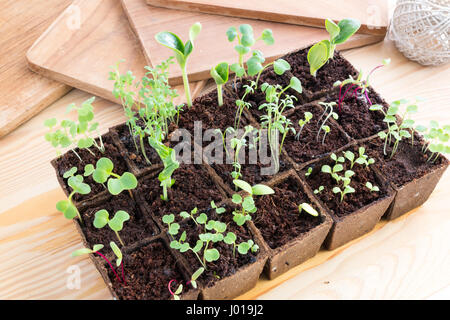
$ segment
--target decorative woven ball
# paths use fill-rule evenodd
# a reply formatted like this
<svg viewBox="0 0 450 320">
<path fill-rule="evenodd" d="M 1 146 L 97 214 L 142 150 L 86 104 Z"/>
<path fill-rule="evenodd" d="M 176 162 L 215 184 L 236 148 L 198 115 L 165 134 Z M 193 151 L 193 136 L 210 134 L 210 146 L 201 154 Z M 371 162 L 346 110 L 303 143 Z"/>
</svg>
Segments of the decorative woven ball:
<svg viewBox="0 0 450 320">
<path fill-rule="evenodd" d="M 392 18 L 389 29 L 389 38 L 394 40 L 396 47 L 408 58 L 424 65 L 438 65 L 447 63 L 450 59 L 450 0 L 398 0 Z"/>
</svg>

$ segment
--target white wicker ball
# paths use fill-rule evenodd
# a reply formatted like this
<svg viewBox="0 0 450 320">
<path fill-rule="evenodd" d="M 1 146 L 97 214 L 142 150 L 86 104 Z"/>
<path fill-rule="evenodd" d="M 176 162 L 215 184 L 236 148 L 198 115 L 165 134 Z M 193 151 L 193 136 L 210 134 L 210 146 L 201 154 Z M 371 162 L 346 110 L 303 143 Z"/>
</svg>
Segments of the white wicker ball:
<svg viewBox="0 0 450 320">
<path fill-rule="evenodd" d="M 392 18 L 389 29 L 389 38 L 394 40 L 396 47 L 408 58 L 424 65 L 438 65 L 447 63 L 450 59 L 450 0 L 398 0 Z"/>
</svg>

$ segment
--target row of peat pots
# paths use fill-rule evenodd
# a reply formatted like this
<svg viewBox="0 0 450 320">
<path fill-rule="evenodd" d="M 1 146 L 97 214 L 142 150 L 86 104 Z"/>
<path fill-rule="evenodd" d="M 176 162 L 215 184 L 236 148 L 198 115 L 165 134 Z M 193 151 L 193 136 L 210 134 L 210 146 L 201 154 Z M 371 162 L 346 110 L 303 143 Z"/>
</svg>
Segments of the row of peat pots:
<svg viewBox="0 0 450 320">
<path fill-rule="evenodd" d="M 119 175 L 128 170 L 138 177 L 138 188 L 131 193 L 124 192 L 114 198 L 100 188 L 94 198 L 74 197 L 84 223 L 74 222 L 87 248 L 99 243 L 106 244 L 115 239 L 114 233 L 107 228 L 99 229 L 93 227 L 94 213 L 102 209 L 112 212 L 125 209 L 131 217 L 121 233 L 122 240 L 127 245 L 123 246 L 126 285 L 119 274 L 115 274 L 101 258 L 91 254 L 92 258 L 114 297 L 118 299 L 166 299 L 173 298 L 167 288 L 168 283 L 187 283 L 199 266 L 196 256 L 191 252 L 184 253 L 171 249 L 169 243 L 173 240 L 162 220 L 164 215 L 198 207 L 200 213 L 206 213 L 209 219 L 223 222 L 237 237 L 236 244 L 253 239 L 260 249 L 243 256 L 221 243 L 221 258 L 210 266 L 199 279 L 198 290 L 186 285 L 180 297 L 186 299 L 229 299 L 239 296 L 254 287 L 263 271 L 269 279 L 273 279 L 317 254 L 321 247 L 332 250 L 371 231 L 381 218 L 392 220 L 423 204 L 428 198 L 448 165 L 446 158 L 442 157 L 432 164 L 426 161 L 421 150 L 423 142 L 419 137 L 413 143 L 406 141 L 401 142 L 396 156 L 391 159 L 383 155 L 383 143 L 377 136 L 362 142 L 350 143 L 334 152 L 339 157 L 345 151 L 352 151 L 356 156 L 362 146 L 369 157 L 375 158 L 375 163 L 368 167 L 356 164 L 352 167 L 355 192 L 347 195 L 341 203 L 331 189 L 330 180 L 321 168 L 327 164 L 331 169 L 339 160 L 330 158 L 330 153 L 301 165 L 285 165 L 280 173 L 264 183 L 276 191 L 274 195 L 257 197 L 255 203 L 258 210 L 252 220 L 239 227 L 232 220 L 233 203 L 229 199 L 235 192 L 230 183 L 224 182 L 216 165 L 181 165 L 174 175 L 176 183 L 170 191 L 170 202 L 161 201 L 159 183 L 156 177 L 159 165 L 144 169 L 138 166 L 139 161 L 127 149 L 127 130 L 121 131 L 125 124 L 111 129 L 103 138 L 106 149 L 104 156 L 111 158 Z M 68 185 L 61 175 L 77 162 L 73 154 L 67 152 L 64 156 L 53 161 L 59 181 L 65 192 L 69 194 Z M 187 222 L 175 215 L 183 229 L 187 232 L 187 242 L 195 240 L 202 231 L 201 227 L 191 221 Z M 319 213 L 317 217 L 298 211 L 299 203 L 310 203 Z M 88 162 L 93 162 L 101 155 L 93 155 L 83 150 L 78 150 L 79 155 Z M 226 209 L 226 213 L 218 214 L 210 208 L 211 200 Z M 368 192 L 365 186 L 368 181 L 379 188 L 379 192 Z M 112 260 L 114 254 L 109 250 L 104 255 Z M 349 169 L 350 164 L 343 162 L 344 170 Z M 92 183 L 87 176 L 87 183 Z"/>
</svg>

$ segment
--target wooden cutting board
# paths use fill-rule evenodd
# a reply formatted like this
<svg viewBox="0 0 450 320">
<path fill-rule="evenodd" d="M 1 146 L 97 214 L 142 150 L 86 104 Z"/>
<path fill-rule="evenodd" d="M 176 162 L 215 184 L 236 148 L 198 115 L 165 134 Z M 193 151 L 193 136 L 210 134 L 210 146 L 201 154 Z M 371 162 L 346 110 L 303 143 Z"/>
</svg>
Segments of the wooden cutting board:
<svg viewBox="0 0 450 320">
<path fill-rule="evenodd" d="M 28 51 L 27 58 L 31 69 L 43 75 L 112 101 L 118 102 L 112 95 L 113 81 L 108 80 L 109 68 L 122 59 L 121 68 L 122 74 L 130 69 L 139 80 L 145 72 L 144 66 L 149 64 L 145 59 L 141 51 L 140 46 L 130 28 L 126 17 L 119 1 L 115 0 L 76 0 L 72 3 L 80 13 L 79 28 L 73 28 L 69 22 L 73 17 L 71 11 L 65 10 L 41 36 Z M 194 94 L 202 87 L 203 82 L 190 87 Z M 184 100 L 184 92 L 182 86 L 176 88 L 180 95 L 179 99 Z"/>
<path fill-rule="evenodd" d="M 328 37 L 327 33 L 324 29 L 305 27 L 294 25 L 238 18 L 177 10 L 173 10 L 149 6 L 142 0 L 121 0 L 132 27 L 140 41 L 146 58 L 154 65 L 158 64 L 173 54 L 171 50 L 156 42 L 154 35 L 161 31 L 170 31 L 175 33 L 185 41 L 188 37 L 189 26 L 198 21 L 202 23 L 202 30 L 195 42 L 195 48 L 188 61 L 187 67 L 190 81 L 202 80 L 210 78 L 210 68 L 221 62 L 226 61 L 230 63 L 237 62 L 238 56 L 234 49 L 234 44 L 229 43 L 225 34 L 227 29 L 231 26 L 237 26 L 244 23 L 252 24 L 256 35 L 260 35 L 263 29 L 268 28 L 272 29 L 276 44 L 267 47 L 261 40 L 255 44 L 254 49 L 260 49 L 265 55 L 268 62 L 280 56 L 301 47 L 307 46 Z M 337 49 L 347 49 L 374 43 L 382 40 L 382 36 L 374 35 L 361 35 L 357 34 Z M 176 64 L 171 66 L 170 73 L 171 83 L 178 84 L 182 82 L 181 68 Z"/>
<path fill-rule="evenodd" d="M 325 0 L 314 1 L 306 0 L 230 0 L 146 0 L 148 4 L 160 7 L 229 16 L 236 17 L 256 19 L 323 28 L 325 19 L 329 18 L 335 21 L 338 21 L 344 18 L 354 18 L 359 20 L 362 24 L 359 32 L 367 34 L 384 35 L 386 32 L 388 24 L 388 1 L 384 0 L 345 0 L 347 1 Z"/>
<path fill-rule="evenodd" d="M 35 0 L 31 1 L 1 0 L 0 5 L 0 126 L 0 137 L 5 135 L 44 109 L 50 104 L 70 90 L 68 86 L 45 78 L 32 72 L 28 69 L 25 55 L 27 50 L 38 37 L 63 10 L 70 5 L 71 0 Z"/>
</svg>

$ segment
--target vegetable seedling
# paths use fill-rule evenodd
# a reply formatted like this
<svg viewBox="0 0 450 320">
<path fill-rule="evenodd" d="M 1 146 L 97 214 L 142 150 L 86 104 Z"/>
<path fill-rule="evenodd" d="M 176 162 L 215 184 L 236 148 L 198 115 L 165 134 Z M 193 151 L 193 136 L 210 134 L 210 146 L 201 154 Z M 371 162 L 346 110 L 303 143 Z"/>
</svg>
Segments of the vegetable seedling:
<svg viewBox="0 0 450 320">
<path fill-rule="evenodd" d="M 113 195 L 119 195 L 123 190 L 128 190 L 131 198 L 133 198 L 131 191 L 136 188 L 138 183 L 136 177 L 132 173 L 128 172 L 123 173 L 121 176 L 113 172 L 114 168 L 113 162 L 109 158 L 103 157 L 97 161 L 94 171 L 91 171 L 91 166 L 85 174 L 92 172 L 92 176 L 95 182 L 103 184 L 107 181 L 107 188 L 109 192 Z"/>
<path fill-rule="evenodd" d="M 353 19 L 343 19 L 336 24 L 331 19 L 326 19 L 325 26 L 330 36 L 330 40 L 323 40 L 315 44 L 309 49 L 307 57 L 310 67 L 310 74 L 315 77 L 318 70 L 324 66 L 329 59 L 333 58 L 335 49 L 337 44 L 341 44 L 348 40 L 360 27 L 360 21 Z"/>
<path fill-rule="evenodd" d="M 299 127 L 300 127 L 299 131 L 295 137 L 296 140 L 299 140 L 301 133 L 305 125 L 308 124 L 313 117 L 313 114 L 309 112 L 305 112 L 304 115 L 304 119 L 300 119 L 298 122 Z"/>
<path fill-rule="evenodd" d="M 90 193 L 91 189 L 89 185 L 83 182 L 84 178 L 80 175 L 74 175 L 76 172 L 76 168 L 72 168 L 64 173 L 63 177 L 68 178 L 68 184 L 72 191 L 69 195 L 68 200 L 62 200 L 58 201 L 56 205 L 56 209 L 64 214 L 67 219 L 72 219 L 78 216 L 81 223 L 82 221 L 81 215 L 78 210 L 72 201 L 73 195 L 78 194 L 85 195 Z"/>
<path fill-rule="evenodd" d="M 182 75 L 186 98 L 188 106 L 191 107 L 192 103 L 186 66 L 187 66 L 187 61 L 194 48 L 194 41 L 200 33 L 202 25 L 198 22 L 190 26 L 189 33 L 189 40 L 183 44 L 182 40 L 175 34 L 171 32 L 166 31 L 157 33 L 155 37 L 157 42 L 165 46 L 174 51 L 177 60 L 179 64 L 182 71 Z"/>
<path fill-rule="evenodd" d="M 306 203 L 303 203 L 298 206 L 299 212 L 300 214 L 303 210 L 312 216 L 316 216 L 316 218 L 319 214 L 316 209 L 313 208 L 310 204 Z"/>
<path fill-rule="evenodd" d="M 169 282 L 168 287 L 170 294 L 173 296 L 174 300 L 180 300 L 180 296 L 183 290 L 183 286 L 181 283 L 177 288 L 174 293 L 171 288 L 171 284 L 174 283 L 176 284 L 176 280 L 174 279 Z M 193 273 L 190 280 L 185 284 L 191 284 L 193 288 L 197 289 L 197 283 L 196 281 L 204 271 L 206 269 L 202 267 L 201 266 L 198 270 Z"/>
<path fill-rule="evenodd" d="M 212 78 L 213 78 L 217 86 L 217 94 L 219 107 L 223 105 L 223 94 L 222 89 L 223 85 L 227 83 L 228 82 L 229 74 L 229 67 L 228 63 L 224 62 L 222 62 L 217 65 L 211 69 L 210 73 Z"/>
<path fill-rule="evenodd" d="M 103 209 L 95 212 L 95 218 L 93 224 L 96 228 L 100 229 L 108 225 L 110 228 L 116 235 L 118 239 L 122 246 L 124 246 L 124 244 L 118 233 L 120 231 L 123 229 L 123 223 L 129 220 L 130 218 L 129 214 L 125 211 L 121 210 L 117 211 L 112 219 L 109 219 L 109 214 L 107 210 Z"/>
<path fill-rule="evenodd" d="M 311 174 L 313 170 L 313 168 L 312 167 L 308 167 L 306 174 L 305 172 L 305 177 L 309 177 Z"/>
<path fill-rule="evenodd" d="M 319 186 L 319 188 L 314 190 L 314 192 L 313 190 L 314 194 L 318 194 L 322 192 L 324 190 L 324 186 Z"/>
<path fill-rule="evenodd" d="M 370 182 L 368 182 L 370 181 L 366 182 L 365 186 L 371 191 L 369 192 L 378 192 L 380 191 L 378 186 L 374 185 Z"/>
<path fill-rule="evenodd" d="M 331 116 L 333 119 L 338 120 L 339 117 L 337 113 L 333 111 L 333 107 L 337 104 L 334 102 L 319 102 L 319 104 L 325 107 L 325 110 L 319 119 L 319 122 L 325 115 L 325 120 L 321 123 L 320 128 L 316 136 L 316 141 L 319 141 L 320 132 L 323 131 L 324 133 L 322 140 L 322 144 L 324 144 L 326 136 L 330 131 L 331 130 L 329 126 L 327 125 L 326 124 L 328 120 L 329 120 Z"/>
<path fill-rule="evenodd" d="M 416 126 L 416 130 L 422 133 L 426 141 L 422 149 L 423 153 L 426 153 L 428 150 L 431 154 L 427 161 L 433 163 L 439 158 L 440 154 L 450 154 L 450 147 L 449 143 L 450 137 L 450 125 L 445 125 L 440 127 L 438 122 L 434 120 L 431 120 L 428 128 L 423 125 Z"/>
<path fill-rule="evenodd" d="M 365 165 L 366 168 L 370 165 L 374 163 L 376 161 L 372 158 L 368 159 L 368 157 L 365 153 L 365 148 L 363 147 L 359 147 L 358 152 L 358 156 L 355 160 L 355 155 L 353 152 L 349 151 L 345 151 L 344 154 L 345 158 L 350 161 L 350 169 L 352 169 L 353 168 L 355 163 L 362 165 Z"/>
</svg>

